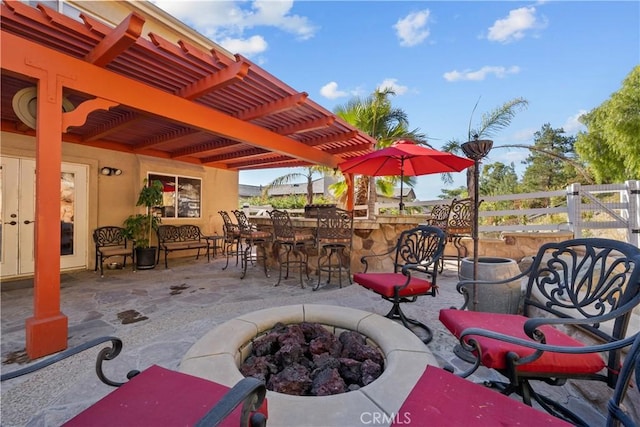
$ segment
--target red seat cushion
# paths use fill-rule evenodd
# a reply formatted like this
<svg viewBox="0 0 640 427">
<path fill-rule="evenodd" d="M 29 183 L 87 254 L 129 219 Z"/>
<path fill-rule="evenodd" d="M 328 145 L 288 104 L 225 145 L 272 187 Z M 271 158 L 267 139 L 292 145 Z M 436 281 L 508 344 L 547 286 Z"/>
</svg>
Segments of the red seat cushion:
<svg viewBox="0 0 640 427">
<path fill-rule="evenodd" d="M 360 285 L 377 293 L 386 297 L 390 298 L 394 297 L 395 287 L 402 286 L 406 282 L 407 277 L 400 273 L 359 273 L 354 275 L 353 280 Z M 400 296 L 407 296 L 422 295 L 428 293 L 434 287 L 430 281 L 415 277 L 411 277 L 411 280 L 408 286 L 400 291 Z"/>
<path fill-rule="evenodd" d="M 427 366 L 426 370 L 418 381 L 394 418 L 392 426 L 420 425 L 443 426 L 460 426 L 464 427 L 479 426 L 572 426 L 569 423 L 503 395 L 498 392 L 466 380 L 434 366 Z"/>
<path fill-rule="evenodd" d="M 88 408 L 67 422 L 66 426 L 180 426 L 192 426 L 209 411 L 223 396 L 230 388 L 201 378 L 170 370 L 154 365 L 147 369 Z M 241 410 L 241 405 L 220 425 L 238 427 Z M 259 411 L 267 416 L 267 403 L 265 399 Z"/>
<path fill-rule="evenodd" d="M 529 318 L 520 315 L 479 312 L 451 309 L 442 309 L 440 313 L 439 319 L 452 334 L 459 338 L 462 331 L 471 327 L 486 329 L 503 334 L 533 341 L 524 332 L 524 324 Z M 597 372 L 604 368 L 605 362 L 597 353 L 581 354 L 553 353 L 547 351 L 538 360 L 517 367 L 518 372 L 560 373 L 583 374 Z M 498 370 L 507 368 L 506 354 L 511 351 L 515 351 L 521 358 L 534 353 L 533 349 L 490 338 L 474 336 L 480 346 L 482 354 L 482 365 Z M 554 345 L 581 347 L 585 345 L 550 325 L 539 328 L 544 332 L 547 344 Z"/>
</svg>

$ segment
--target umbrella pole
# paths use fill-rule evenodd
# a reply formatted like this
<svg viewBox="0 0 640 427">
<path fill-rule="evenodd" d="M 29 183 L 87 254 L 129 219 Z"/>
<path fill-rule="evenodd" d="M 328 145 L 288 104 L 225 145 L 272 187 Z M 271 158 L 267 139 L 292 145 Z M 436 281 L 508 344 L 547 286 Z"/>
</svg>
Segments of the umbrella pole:
<svg viewBox="0 0 640 427">
<path fill-rule="evenodd" d="M 400 179 L 401 181 L 400 194 L 399 213 L 402 214 L 404 213 L 403 192 L 403 187 L 404 167 L 404 158 L 401 158 L 401 172 Z"/>
</svg>

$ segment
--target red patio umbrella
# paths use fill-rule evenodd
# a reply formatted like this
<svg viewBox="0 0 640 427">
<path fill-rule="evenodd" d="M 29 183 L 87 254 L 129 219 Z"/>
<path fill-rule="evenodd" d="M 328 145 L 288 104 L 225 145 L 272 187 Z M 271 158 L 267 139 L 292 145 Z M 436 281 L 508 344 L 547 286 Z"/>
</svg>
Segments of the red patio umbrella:
<svg viewBox="0 0 640 427">
<path fill-rule="evenodd" d="M 400 176 L 401 187 L 400 202 L 400 211 L 404 210 L 403 195 L 403 177 L 408 176 L 418 176 L 436 173 L 459 172 L 474 164 L 474 160 L 418 145 L 414 141 L 402 139 L 395 142 L 390 146 L 359 157 L 348 160 L 338 165 L 342 173 L 349 173 L 372 176 Z"/>
</svg>

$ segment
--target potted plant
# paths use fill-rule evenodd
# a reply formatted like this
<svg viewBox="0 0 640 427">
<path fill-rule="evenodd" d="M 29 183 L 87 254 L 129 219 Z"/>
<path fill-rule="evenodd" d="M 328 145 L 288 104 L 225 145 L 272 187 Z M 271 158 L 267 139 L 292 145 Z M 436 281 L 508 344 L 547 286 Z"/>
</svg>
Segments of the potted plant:
<svg viewBox="0 0 640 427">
<path fill-rule="evenodd" d="M 150 269 L 155 267 L 157 247 L 151 245 L 152 232 L 157 229 L 158 224 L 161 222 L 161 218 L 152 213 L 151 209 L 162 204 L 163 196 L 163 185 L 161 181 L 155 180 L 149 184 L 145 178 L 143 188 L 141 189 L 136 206 L 146 206 L 146 214 L 140 214 L 130 215 L 123 223 L 126 237 L 135 241 L 136 268 L 141 269 Z"/>
</svg>

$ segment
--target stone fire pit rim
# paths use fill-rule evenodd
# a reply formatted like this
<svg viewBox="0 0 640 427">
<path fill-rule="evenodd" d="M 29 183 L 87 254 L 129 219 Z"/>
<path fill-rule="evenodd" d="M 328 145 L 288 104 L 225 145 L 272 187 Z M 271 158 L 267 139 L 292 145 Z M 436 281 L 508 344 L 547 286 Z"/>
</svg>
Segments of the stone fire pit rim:
<svg viewBox="0 0 640 427">
<path fill-rule="evenodd" d="M 181 372 L 201 377 L 231 387 L 243 378 L 238 368 L 248 351 L 246 343 L 268 331 L 278 322 L 290 324 L 306 321 L 335 327 L 337 331 L 350 330 L 360 332 L 378 346 L 384 355 L 386 366 L 381 376 L 370 384 L 358 390 L 331 396 L 292 396 L 270 391 L 266 392 L 269 405 L 269 422 L 277 424 L 280 416 L 292 417 L 297 412 L 305 421 L 305 425 L 348 425 L 359 420 L 355 414 L 370 411 L 382 411 L 388 414 L 398 410 L 428 364 L 438 366 L 436 359 L 420 339 L 403 326 L 378 314 L 342 306 L 315 304 L 300 304 L 269 308 L 244 314 L 219 325 L 199 339 L 186 353 L 178 367 Z M 335 418 L 334 423 L 327 418 L 328 414 Z"/>
</svg>

